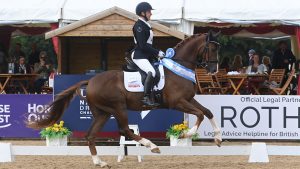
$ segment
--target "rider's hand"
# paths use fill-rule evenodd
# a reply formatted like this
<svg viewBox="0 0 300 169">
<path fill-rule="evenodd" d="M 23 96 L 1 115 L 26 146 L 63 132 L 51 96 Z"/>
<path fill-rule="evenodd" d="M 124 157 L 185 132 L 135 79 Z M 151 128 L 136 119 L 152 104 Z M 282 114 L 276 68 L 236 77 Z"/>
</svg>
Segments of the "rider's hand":
<svg viewBox="0 0 300 169">
<path fill-rule="evenodd" d="M 159 59 L 161 59 L 165 57 L 165 53 L 164 52 L 160 50 L 158 54 Z"/>
</svg>

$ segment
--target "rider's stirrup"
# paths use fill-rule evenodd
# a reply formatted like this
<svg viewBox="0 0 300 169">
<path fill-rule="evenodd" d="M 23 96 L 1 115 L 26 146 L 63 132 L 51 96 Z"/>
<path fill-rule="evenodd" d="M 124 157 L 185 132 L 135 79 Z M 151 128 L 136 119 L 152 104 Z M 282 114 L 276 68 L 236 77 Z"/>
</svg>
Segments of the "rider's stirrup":
<svg viewBox="0 0 300 169">
<path fill-rule="evenodd" d="M 153 100 L 149 97 L 151 96 L 143 96 L 145 97 L 141 100 L 145 106 L 159 106 L 159 104 L 154 102 L 155 101 L 151 101 Z"/>
</svg>

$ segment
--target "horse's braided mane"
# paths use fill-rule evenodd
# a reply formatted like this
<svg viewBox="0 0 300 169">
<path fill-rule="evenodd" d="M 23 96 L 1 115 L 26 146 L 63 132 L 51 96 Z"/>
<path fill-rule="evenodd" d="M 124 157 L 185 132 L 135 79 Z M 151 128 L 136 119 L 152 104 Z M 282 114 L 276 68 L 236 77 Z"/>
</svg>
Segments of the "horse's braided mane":
<svg viewBox="0 0 300 169">
<path fill-rule="evenodd" d="M 183 44 L 184 44 L 194 38 L 203 34 L 195 34 L 183 40 L 174 47 L 174 51 L 175 50 L 183 46 Z"/>
</svg>

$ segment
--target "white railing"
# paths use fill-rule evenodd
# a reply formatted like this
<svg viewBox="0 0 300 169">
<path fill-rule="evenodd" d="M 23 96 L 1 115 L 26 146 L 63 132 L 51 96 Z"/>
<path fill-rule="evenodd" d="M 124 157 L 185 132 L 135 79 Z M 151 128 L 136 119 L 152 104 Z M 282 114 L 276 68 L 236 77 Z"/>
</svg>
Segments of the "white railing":
<svg viewBox="0 0 300 169">
<path fill-rule="evenodd" d="M 300 156 L 300 146 L 290 146 L 268 145 L 264 143 L 252 143 L 252 145 L 247 145 L 225 146 L 220 147 L 214 146 L 202 146 L 180 147 L 162 146 L 158 146 L 162 153 L 158 154 L 152 153 L 149 149 L 145 147 L 127 146 L 122 147 L 120 146 L 97 146 L 98 155 L 111 155 L 121 156 L 128 155 L 137 156 L 152 155 L 150 156 L 156 155 L 165 156 L 172 155 L 177 155 L 186 156 L 190 155 L 207 156 L 217 156 L 240 155 L 244 155 L 249 156 L 248 162 L 269 162 L 269 155 L 299 156 Z M 26 146 L 12 145 L 9 143 L 0 143 L 0 162 L 13 162 L 14 156 L 21 155 L 70 155 L 74 156 L 79 155 L 90 155 L 90 152 L 88 146 L 61 146 L 57 147 L 53 146 Z"/>
</svg>

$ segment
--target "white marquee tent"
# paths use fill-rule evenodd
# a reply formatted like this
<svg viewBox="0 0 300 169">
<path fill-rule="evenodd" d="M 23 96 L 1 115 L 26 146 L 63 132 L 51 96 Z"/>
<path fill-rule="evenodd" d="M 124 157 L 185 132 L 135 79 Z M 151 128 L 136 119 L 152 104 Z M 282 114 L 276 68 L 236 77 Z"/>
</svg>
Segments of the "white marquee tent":
<svg viewBox="0 0 300 169">
<path fill-rule="evenodd" d="M 192 22 L 206 23 L 210 22 L 227 23 L 247 24 L 252 23 L 273 23 L 293 25 L 300 25 L 300 8 L 298 0 L 263 0 L 265 1 L 257 0 L 225 0 L 227 1 L 219 0 L 147 0 L 156 10 L 153 11 L 153 20 L 165 21 L 179 24 L 182 19 Z M 58 22 L 59 20 L 72 21 L 76 21 L 102 11 L 111 7 L 116 6 L 134 13 L 136 4 L 144 0 L 132 0 L 128 1 L 122 0 L 30 0 L 26 1 L 20 0 L 0 0 L 0 24 L 38 23 L 43 23 Z"/>
<path fill-rule="evenodd" d="M 187 34 L 193 34 L 195 26 L 231 27 L 256 27 L 254 24 L 267 23 L 271 26 L 286 25 L 294 26 L 296 30 L 296 34 L 300 41 L 300 8 L 298 0 L 248 0 L 163 0 L 147 0 L 154 8 L 152 19 L 168 25 L 174 29 L 181 31 Z M 102 11 L 111 7 L 116 6 L 134 13 L 136 4 L 144 0 L 132 0 L 128 1 L 124 0 L 26 0 L 0 0 L 0 25 L 25 24 L 34 24 L 60 23 L 60 27 L 67 23 L 76 21 Z M 267 36 L 273 37 L 287 35 L 281 31 L 273 30 L 273 32 L 263 33 Z M 244 36 L 257 36 L 242 29 L 237 35 Z M 221 23 L 230 23 L 224 25 Z"/>
</svg>

